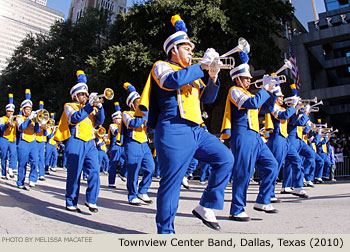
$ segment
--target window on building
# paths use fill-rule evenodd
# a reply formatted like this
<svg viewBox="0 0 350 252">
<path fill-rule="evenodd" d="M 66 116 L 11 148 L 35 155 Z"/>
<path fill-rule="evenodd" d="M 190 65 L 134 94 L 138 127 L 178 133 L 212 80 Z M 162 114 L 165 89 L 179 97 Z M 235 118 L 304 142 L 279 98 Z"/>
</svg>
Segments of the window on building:
<svg viewBox="0 0 350 252">
<path fill-rule="evenodd" d="M 327 11 L 330 11 L 346 7 L 350 7 L 349 0 L 340 0 L 342 1 L 336 0 L 325 0 L 325 3 Z"/>
</svg>

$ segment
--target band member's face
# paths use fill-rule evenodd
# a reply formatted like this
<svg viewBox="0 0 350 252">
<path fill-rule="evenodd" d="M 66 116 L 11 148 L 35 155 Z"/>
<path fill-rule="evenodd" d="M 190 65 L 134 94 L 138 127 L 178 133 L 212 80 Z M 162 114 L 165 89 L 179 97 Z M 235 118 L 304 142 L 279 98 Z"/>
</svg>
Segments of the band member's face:
<svg viewBox="0 0 350 252">
<path fill-rule="evenodd" d="M 7 110 L 6 110 L 6 115 L 9 119 L 13 114 L 15 112 Z"/>
<path fill-rule="evenodd" d="M 184 66 L 186 67 L 190 65 L 192 60 L 193 54 L 191 46 L 188 44 L 184 44 L 178 47 L 179 57 Z M 172 51 L 174 57 L 173 57 L 175 62 L 177 62 L 178 61 L 176 55 L 174 48 Z"/>
<path fill-rule="evenodd" d="M 283 96 L 277 96 L 277 100 L 276 101 L 278 105 L 282 105 L 283 103 Z"/>
<path fill-rule="evenodd" d="M 23 112 L 24 116 L 29 117 L 32 111 L 32 108 L 30 107 L 25 107 L 24 109 L 23 107 Z"/>
<path fill-rule="evenodd" d="M 134 100 L 132 106 L 133 104 L 133 108 L 131 109 L 136 110 L 138 107 L 140 102 L 140 98 L 138 98 Z"/>
<path fill-rule="evenodd" d="M 245 89 L 248 89 L 250 85 L 251 79 L 249 77 L 241 76 L 239 78 L 237 78 L 236 79 L 236 83 L 240 86 Z M 239 81 L 239 79 L 240 78 L 240 80 L 242 81 Z"/>
<path fill-rule="evenodd" d="M 89 96 L 85 93 L 79 93 L 75 96 L 77 97 L 77 101 L 82 104 L 85 105 L 87 101 L 88 97 Z"/>
</svg>

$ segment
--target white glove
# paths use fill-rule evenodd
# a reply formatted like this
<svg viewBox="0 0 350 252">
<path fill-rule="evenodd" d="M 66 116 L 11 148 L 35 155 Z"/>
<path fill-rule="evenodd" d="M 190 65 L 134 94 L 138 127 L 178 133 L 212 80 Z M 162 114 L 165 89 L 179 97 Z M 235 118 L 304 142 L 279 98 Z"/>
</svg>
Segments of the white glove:
<svg viewBox="0 0 350 252">
<path fill-rule="evenodd" d="M 92 106 L 94 106 L 96 102 L 97 98 L 97 94 L 98 95 L 96 92 L 92 92 L 89 96 L 89 104 Z"/>
<path fill-rule="evenodd" d="M 291 98 L 290 96 L 290 101 L 293 106 L 295 106 L 299 103 L 300 97 L 296 96 L 292 96 Z"/>
<path fill-rule="evenodd" d="M 34 119 L 35 118 L 37 113 L 34 111 L 32 111 L 28 118 L 30 120 Z"/>
<path fill-rule="evenodd" d="M 98 110 L 99 109 L 103 108 L 102 107 L 102 103 L 101 102 L 97 103 Z"/>
<path fill-rule="evenodd" d="M 220 65 L 222 65 L 222 63 L 219 59 L 218 57 L 216 58 L 215 58 L 209 66 L 209 72 L 208 70 L 209 75 L 211 78 L 215 78 L 215 80 L 218 76 L 219 71 L 220 73 Z"/>
<path fill-rule="evenodd" d="M 305 113 L 308 114 L 310 113 L 311 107 L 308 103 L 305 107 Z"/>
<path fill-rule="evenodd" d="M 272 90 L 274 87 L 274 86 L 269 84 L 271 84 L 271 80 L 274 78 L 271 76 L 266 74 L 266 75 L 263 76 L 263 88 L 268 91 L 272 92 Z"/>
<path fill-rule="evenodd" d="M 208 48 L 205 53 L 203 57 L 199 62 L 202 68 L 203 69 L 208 70 L 209 68 L 209 66 L 215 58 L 219 58 L 219 54 L 212 48 Z"/>
</svg>

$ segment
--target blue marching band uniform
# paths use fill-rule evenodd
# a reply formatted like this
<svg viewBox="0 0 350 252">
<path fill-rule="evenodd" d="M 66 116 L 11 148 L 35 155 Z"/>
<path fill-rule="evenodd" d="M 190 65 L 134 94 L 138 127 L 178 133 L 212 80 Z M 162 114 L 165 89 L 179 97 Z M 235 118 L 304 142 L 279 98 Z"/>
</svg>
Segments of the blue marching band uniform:
<svg viewBox="0 0 350 252">
<path fill-rule="evenodd" d="M 38 180 L 45 181 L 45 177 L 56 170 L 57 163 L 67 170 L 65 206 L 68 211 L 81 212 L 78 203 L 82 172 L 87 183 L 85 204 L 91 212 L 98 212 L 97 202 L 100 189 L 100 172 L 107 174 L 108 188 L 116 188 L 116 175 L 126 182 L 127 200 L 132 206 L 148 205 L 154 203 L 148 194 L 153 175 L 160 179 L 157 195 L 155 220 L 158 233 L 165 234 L 175 233 L 174 223 L 180 197 L 181 185 L 190 190 L 189 179 L 197 168 L 201 167 L 200 184 L 207 184 L 199 201 L 192 211 L 193 215 L 210 228 L 217 230 L 221 228 L 212 209 L 223 210 L 225 189 L 230 181 L 232 185 L 232 197 L 228 218 L 233 221 L 247 221 L 251 219 L 245 211 L 248 187 L 254 172 L 258 173 L 259 189 L 253 209 L 268 213 L 279 213 L 272 203 L 282 202 L 276 196 L 275 187 L 278 179 L 282 173 L 282 194 L 290 194 L 303 198 L 310 198 L 303 188 L 314 187 L 314 183 L 323 183 L 324 178 L 334 175 L 334 151 L 326 146 L 332 133 L 320 120 L 315 124 L 310 121 L 311 106 L 302 102 L 298 96 L 295 84 L 291 85 L 292 96 L 285 99 L 279 84 L 272 84 L 279 79 L 274 75 L 264 75 L 260 91 L 254 94 L 248 90 L 251 83 L 248 52 L 242 49 L 238 51 L 242 64 L 229 71 L 233 84 L 227 94 L 220 139 L 208 132 L 202 117 L 201 103 L 214 103 L 220 88 L 219 74 L 220 66 L 219 54 L 210 47 L 196 65 L 191 63 L 195 45 L 188 39 L 186 25 L 178 14 L 170 19 L 176 31 L 164 41 L 163 48 L 169 59 L 154 62 L 141 96 L 128 81 L 123 85 L 128 93 L 126 104 L 128 109 L 122 112 L 119 103 L 115 102 L 115 111 L 111 116 L 112 121 L 107 132 L 102 126 L 106 117 L 101 99 L 93 92 L 89 94 L 86 75 L 82 70 L 76 71 L 78 82 L 70 90 L 71 101 L 65 104 L 58 125 L 55 127 L 55 114 L 51 113 L 45 122 L 38 115 L 44 111 L 44 102 L 40 101 L 38 110 L 34 112 L 30 89 L 25 90 L 26 99 L 21 103 L 19 116 L 14 114 L 13 94 L 9 94 L 9 103 L 5 108 L 6 114 L 0 118 L 0 141 L 1 179 L 13 179 L 17 171 L 17 188 L 29 190 L 25 182 L 27 170 L 29 187 L 35 187 Z M 155 134 L 153 156 L 149 145 L 149 133 Z M 210 77 L 205 84 L 202 80 L 206 71 Z M 263 129 L 259 124 L 259 116 L 264 118 Z M 287 107 L 282 105 L 288 99 Z"/>
</svg>

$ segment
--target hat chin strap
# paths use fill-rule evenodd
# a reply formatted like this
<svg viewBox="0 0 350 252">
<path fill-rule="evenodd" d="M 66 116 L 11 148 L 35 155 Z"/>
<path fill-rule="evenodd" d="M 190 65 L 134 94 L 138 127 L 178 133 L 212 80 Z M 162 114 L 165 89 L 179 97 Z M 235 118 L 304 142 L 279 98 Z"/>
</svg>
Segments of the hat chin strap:
<svg viewBox="0 0 350 252">
<path fill-rule="evenodd" d="M 176 43 L 174 46 L 174 51 L 175 49 L 176 56 L 178 60 L 178 62 L 184 69 L 185 67 L 181 59 L 180 58 L 179 54 Z"/>
</svg>

